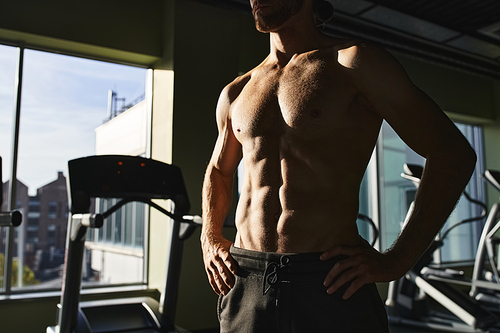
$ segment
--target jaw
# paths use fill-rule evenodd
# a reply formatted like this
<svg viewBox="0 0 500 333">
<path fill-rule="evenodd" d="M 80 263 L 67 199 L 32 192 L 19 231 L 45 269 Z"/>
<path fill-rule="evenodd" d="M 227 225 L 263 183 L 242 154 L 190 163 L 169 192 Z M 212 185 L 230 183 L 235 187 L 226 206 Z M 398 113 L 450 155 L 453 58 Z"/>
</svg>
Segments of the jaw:
<svg viewBox="0 0 500 333">
<path fill-rule="evenodd" d="M 305 0 L 277 0 L 270 4 L 261 5 L 257 4 L 253 4 L 252 11 L 257 30 L 264 33 L 277 32 L 293 17 L 297 15 L 303 9 Z"/>
</svg>

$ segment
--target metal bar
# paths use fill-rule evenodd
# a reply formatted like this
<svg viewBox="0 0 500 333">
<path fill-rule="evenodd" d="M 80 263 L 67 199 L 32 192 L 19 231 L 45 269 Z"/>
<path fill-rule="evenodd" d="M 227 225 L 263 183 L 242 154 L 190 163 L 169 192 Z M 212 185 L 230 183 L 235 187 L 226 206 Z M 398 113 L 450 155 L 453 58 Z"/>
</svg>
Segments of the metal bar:
<svg viewBox="0 0 500 333">
<path fill-rule="evenodd" d="M 176 221 L 184 223 L 191 224 L 198 226 L 202 224 L 201 218 L 199 216 L 183 215 L 179 215 L 175 213 L 170 212 L 152 201 L 151 199 L 139 197 L 128 197 L 130 198 L 125 198 L 118 202 L 114 205 L 101 214 L 104 219 L 108 218 L 110 216 L 119 209 L 128 203 L 135 202 L 141 202 L 146 204 L 156 209 L 167 216 Z"/>
<path fill-rule="evenodd" d="M 183 242 L 179 237 L 180 227 L 180 222 L 173 219 L 171 222 L 171 239 L 165 287 L 163 292 L 161 295 L 159 309 L 161 316 L 162 327 L 170 330 L 174 330 L 175 313 L 176 313 L 175 309 L 177 304 L 177 297 L 181 266 L 182 262 Z M 174 215 L 182 215 L 187 212 L 181 212 L 174 202 Z"/>
<path fill-rule="evenodd" d="M 9 185 L 8 210 L 13 211 L 16 207 L 17 164 L 18 157 L 19 137 L 21 106 L 22 79 L 23 75 L 24 55 L 24 45 L 19 45 L 19 55 L 18 68 L 16 80 L 16 100 L 13 133 L 12 158 L 11 175 Z M 14 227 L 8 227 L 6 230 L 6 243 L 4 269 L 4 288 L 6 296 L 11 294 L 11 282 L 13 255 Z M 22 232 L 21 228 L 18 232 Z"/>
<path fill-rule="evenodd" d="M 498 217 L 500 214 L 500 203 L 495 203 L 490 210 L 490 211 L 482 232 L 477 251 L 475 261 L 472 278 L 472 286 L 470 292 L 471 297 L 475 297 L 479 293 L 480 281 L 483 280 L 482 275 L 485 269 L 484 263 L 486 259 L 487 253 L 487 244 L 488 233 L 494 228 L 498 221 Z"/>
<path fill-rule="evenodd" d="M 414 283 L 428 295 L 443 305 L 451 312 L 454 314 L 468 325 L 474 328 L 476 323 L 476 318 L 460 306 L 454 302 L 444 294 L 422 278 L 416 275 L 410 273 L 411 278 Z"/>
<path fill-rule="evenodd" d="M 70 236 L 73 232 L 73 228 L 77 227 L 73 222 L 73 215 L 70 215 L 68 222 L 68 228 L 66 238 L 66 244 L 65 263 L 63 275 L 63 286 L 61 296 L 61 307 L 59 308 L 58 319 L 58 331 L 56 328 L 56 332 L 63 333 L 72 333 L 77 324 L 79 300 L 79 294 L 81 286 L 81 282 L 83 265 L 83 259 L 85 248 L 85 232 L 87 228 L 83 227 L 83 236 L 73 241 Z"/>
</svg>

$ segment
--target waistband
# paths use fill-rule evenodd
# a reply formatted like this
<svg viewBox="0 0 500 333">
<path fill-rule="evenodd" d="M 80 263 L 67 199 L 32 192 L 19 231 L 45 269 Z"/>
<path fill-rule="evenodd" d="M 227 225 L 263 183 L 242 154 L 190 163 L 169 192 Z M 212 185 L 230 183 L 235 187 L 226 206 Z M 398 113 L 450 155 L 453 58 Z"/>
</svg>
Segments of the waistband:
<svg viewBox="0 0 500 333">
<path fill-rule="evenodd" d="M 251 275 L 257 275 L 262 277 L 262 294 L 266 295 L 271 289 L 276 287 L 283 283 L 289 283 L 293 281 L 315 281 L 319 283 L 324 280 L 326 274 L 333 266 L 337 262 L 347 257 L 343 256 L 335 257 L 325 261 L 320 260 L 321 252 L 303 253 L 286 253 L 264 252 L 253 251 L 239 248 L 232 246 L 230 249 L 231 256 L 235 259 L 239 266 L 237 276 L 244 277 Z"/>
<path fill-rule="evenodd" d="M 338 256 L 325 261 L 320 260 L 320 256 L 323 252 L 295 253 L 287 253 L 263 252 L 248 250 L 232 246 L 230 252 L 232 256 L 238 263 L 239 267 L 256 274 L 263 274 L 271 263 L 279 265 L 281 267 L 287 267 L 286 271 L 290 273 L 319 273 L 328 272 L 333 266 L 337 262 L 348 257 L 345 256 Z"/>
</svg>

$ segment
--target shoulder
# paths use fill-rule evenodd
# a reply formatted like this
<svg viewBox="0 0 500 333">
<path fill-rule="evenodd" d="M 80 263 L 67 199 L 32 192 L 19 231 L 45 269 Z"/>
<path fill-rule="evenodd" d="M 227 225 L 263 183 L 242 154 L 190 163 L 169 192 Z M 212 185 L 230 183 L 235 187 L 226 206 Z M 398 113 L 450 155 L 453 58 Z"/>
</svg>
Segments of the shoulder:
<svg viewBox="0 0 500 333">
<path fill-rule="evenodd" d="M 221 98 L 223 98 L 230 104 L 238 97 L 246 84 L 250 80 L 251 76 L 251 72 L 246 73 L 246 74 L 239 76 L 230 83 L 229 84 L 225 86 L 221 93 Z"/>
<path fill-rule="evenodd" d="M 376 92 L 383 89 L 413 89 L 413 84 L 405 69 L 395 57 L 388 51 L 379 45 L 363 41 L 352 41 L 338 46 L 338 63 L 349 70 L 350 76 L 360 90 L 370 90 Z"/>
<path fill-rule="evenodd" d="M 250 80 L 251 76 L 251 72 L 246 73 L 246 74 L 239 76 L 230 83 L 225 86 L 222 91 L 219 97 L 217 104 L 217 116 L 218 122 L 223 122 L 231 117 L 230 112 L 231 106 L 238 97 L 246 84 Z"/>
<path fill-rule="evenodd" d="M 376 44 L 365 41 L 357 40 L 350 40 L 343 43 L 336 45 L 336 47 L 338 54 L 338 60 L 340 64 L 349 69 L 372 69 L 390 67 L 399 67 L 398 61 L 384 48 Z"/>
<path fill-rule="evenodd" d="M 225 86 L 221 93 L 219 97 L 218 106 L 228 107 L 228 109 L 239 96 L 243 89 L 252 78 L 254 75 L 258 76 L 258 72 L 261 72 L 263 67 L 267 67 L 266 66 L 267 57 L 263 62 L 256 67 L 244 74 L 237 77 L 231 82 Z"/>
<path fill-rule="evenodd" d="M 252 74 L 255 69 L 253 69 L 245 74 L 241 75 L 236 78 L 230 83 L 225 86 L 220 95 L 218 105 L 222 104 L 228 106 L 230 106 L 238 97 L 245 86 L 251 78 Z"/>
<path fill-rule="evenodd" d="M 400 67 L 399 62 L 384 48 L 376 44 L 367 41 L 354 39 L 346 39 L 331 37 L 326 41 L 326 47 L 321 48 L 317 54 L 320 56 L 331 60 L 345 68 L 355 70 L 355 72 L 365 71 L 369 71 L 391 67 L 395 68 Z"/>
</svg>

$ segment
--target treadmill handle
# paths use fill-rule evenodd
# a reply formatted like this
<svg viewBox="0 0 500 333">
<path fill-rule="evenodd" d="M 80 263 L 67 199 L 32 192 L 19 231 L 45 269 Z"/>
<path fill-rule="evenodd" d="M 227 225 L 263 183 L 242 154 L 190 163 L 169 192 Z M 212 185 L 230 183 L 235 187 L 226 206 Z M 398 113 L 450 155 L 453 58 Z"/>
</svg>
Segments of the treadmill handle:
<svg viewBox="0 0 500 333">
<path fill-rule="evenodd" d="M 100 228 L 103 226 L 103 222 L 104 218 L 101 214 L 91 214 L 87 213 L 85 214 L 73 214 L 72 218 L 75 222 L 79 223 L 83 226 L 93 228 Z"/>
<path fill-rule="evenodd" d="M 0 212 L 0 227 L 18 227 L 22 222 L 22 214 L 20 211 L 14 210 L 16 211 L 4 212 Z"/>
<path fill-rule="evenodd" d="M 182 221 L 180 222 L 199 224 L 197 225 L 202 225 L 202 223 L 203 221 L 201 216 L 195 215 L 184 215 L 183 217 L 182 215 Z"/>
</svg>

